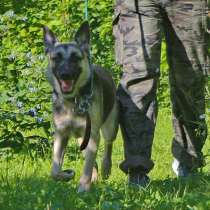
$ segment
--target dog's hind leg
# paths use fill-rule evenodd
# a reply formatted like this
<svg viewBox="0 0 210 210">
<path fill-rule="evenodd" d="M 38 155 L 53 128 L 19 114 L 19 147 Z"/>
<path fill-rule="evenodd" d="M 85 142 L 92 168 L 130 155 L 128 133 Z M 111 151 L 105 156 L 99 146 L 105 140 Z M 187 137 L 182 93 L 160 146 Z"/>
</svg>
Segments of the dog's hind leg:
<svg viewBox="0 0 210 210">
<path fill-rule="evenodd" d="M 85 162 L 82 175 L 80 179 L 80 182 L 78 192 L 82 192 L 87 191 L 90 189 L 92 177 L 94 165 L 95 163 L 98 146 L 100 138 L 100 135 L 98 131 L 97 133 L 93 135 L 91 133 L 91 137 L 87 147 L 85 151 Z"/>
<path fill-rule="evenodd" d="M 102 127 L 102 132 L 104 140 L 104 153 L 101 166 L 101 175 L 103 179 L 107 179 L 109 176 L 111 172 L 112 162 L 111 156 L 112 154 L 113 141 L 115 140 L 118 130 L 119 125 L 118 120 L 118 105 L 116 101 L 112 110 Z"/>
<path fill-rule="evenodd" d="M 74 172 L 70 170 L 62 171 L 62 167 L 64 156 L 65 149 L 67 145 L 68 141 L 68 137 L 65 136 L 65 137 L 60 134 L 61 133 L 56 132 L 55 135 L 53 149 L 53 154 L 52 169 L 51 174 L 52 176 L 55 180 L 68 181 L 74 176 Z"/>
</svg>

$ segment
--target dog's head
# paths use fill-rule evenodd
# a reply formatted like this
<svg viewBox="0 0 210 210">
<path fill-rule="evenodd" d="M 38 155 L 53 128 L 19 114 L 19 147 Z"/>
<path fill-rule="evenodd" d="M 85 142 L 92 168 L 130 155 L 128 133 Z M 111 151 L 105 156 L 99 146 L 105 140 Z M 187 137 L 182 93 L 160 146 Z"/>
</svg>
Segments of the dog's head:
<svg viewBox="0 0 210 210">
<path fill-rule="evenodd" d="M 66 98 L 70 98 L 76 96 L 81 88 L 85 85 L 90 77 L 89 51 L 90 34 L 88 22 L 84 22 L 77 31 L 75 36 L 74 41 L 67 43 L 59 43 L 53 32 L 49 28 L 45 26 L 43 27 L 44 37 L 44 42 L 46 54 L 48 55 L 49 61 L 49 70 L 53 81 L 52 82 L 55 89 L 62 94 Z"/>
</svg>

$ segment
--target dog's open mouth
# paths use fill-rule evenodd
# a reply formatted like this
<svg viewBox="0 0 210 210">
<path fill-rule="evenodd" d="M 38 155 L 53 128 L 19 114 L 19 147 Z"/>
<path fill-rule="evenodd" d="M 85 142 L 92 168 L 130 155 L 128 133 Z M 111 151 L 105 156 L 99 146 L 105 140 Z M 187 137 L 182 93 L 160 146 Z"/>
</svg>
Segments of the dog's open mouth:
<svg viewBox="0 0 210 210">
<path fill-rule="evenodd" d="M 73 89 L 74 81 L 72 80 L 60 80 L 61 88 L 63 93 L 68 93 L 72 91 Z"/>
</svg>

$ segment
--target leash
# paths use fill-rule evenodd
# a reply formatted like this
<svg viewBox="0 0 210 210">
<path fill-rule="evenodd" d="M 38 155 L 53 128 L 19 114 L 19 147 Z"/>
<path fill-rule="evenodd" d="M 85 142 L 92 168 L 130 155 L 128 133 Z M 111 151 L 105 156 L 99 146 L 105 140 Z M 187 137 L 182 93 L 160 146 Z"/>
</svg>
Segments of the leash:
<svg viewBox="0 0 210 210">
<path fill-rule="evenodd" d="M 80 151 L 84 150 L 87 146 L 88 145 L 91 133 L 91 120 L 89 114 L 87 114 L 86 117 L 86 126 L 84 138 L 80 146 Z"/>
<path fill-rule="evenodd" d="M 88 0 L 84 0 L 85 2 L 84 13 L 84 17 L 86 21 L 89 21 L 88 18 L 89 20 L 88 16 L 89 18 L 88 9 Z M 91 71 L 91 92 L 93 92 L 93 71 Z M 90 48 L 89 57 L 90 61 L 89 64 L 91 68 L 92 54 L 91 50 Z"/>
<path fill-rule="evenodd" d="M 80 149 L 81 151 L 85 149 L 87 146 L 88 145 L 91 134 L 91 121 L 90 116 L 88 112 L 88 109 L 91 103 L 92 98 L 93 94 L 93 83 L 94 77 L 93 79 L 94 73 L 91 67 L 91 51 L 90 49 L 89 56 L 89 65 L 91 72 L 90 78 L 91 82 L 90 87 L 90 91 L 89 95 L 86 95 L 84 99 L 80 100 L 79 105 L 79 112 L 85 114 L 86 116 L 86 123 L 85 134 L 82 142 L 80 146 Z M 87 22 L 88 20 L 88 0 L 85 0 L 84 17 Z"/>
<path fill-rule="evenodd" d="M 85 0 L 85 6 L 84 10 L 85 20 L 88 21 L 88 0 Z"/>
</svg>

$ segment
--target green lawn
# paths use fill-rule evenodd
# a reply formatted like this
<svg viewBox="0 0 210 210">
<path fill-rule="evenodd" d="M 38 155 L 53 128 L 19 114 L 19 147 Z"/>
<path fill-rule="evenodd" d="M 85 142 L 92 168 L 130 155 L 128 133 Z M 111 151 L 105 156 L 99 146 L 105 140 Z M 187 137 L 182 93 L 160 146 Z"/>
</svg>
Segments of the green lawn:
<svg viewBox="0 0 210 210">
<path fill-rule="evenodd" d="M 203 168 L 203 172 L 195 176 L 185 180 L 180 180 L 175 177 L 172 172 L 171 167 L 172 156 L 170 150 L 172 135 L 172 129 L 171 125 L 170 114 L 161 109 L 158 119 L 153 148 L 153 159 L 156 165 L 150 174 L 152 182 L 146 189 L 130 189 L 126 184 L 126 176 L 119 170 L 118 166 L 123 157 L 122 140 L 120 134 L 114 145 L 113 162 L 112 173 L 108 181 L 102 181 L 100 177 L 98 182 L 94 185 L 89 193 L 81 194 L 77 194 L 77 185 L 80 174 L 83 161 L 81 156 L 73 143 L 70 143 L 65 160 L 64 168 L 74 168 L 76 172 L 75 179 L 67 183 L 55 182 L 49 177 L 50 167 L 50 158 L 45 160 L 39 159 L 33 162 L 28 156 L 20 155 L 0 159 L 0 210 L 77 210 L 91 209 L 89 210 L 99 209 L 108 210 L 129 209 L 133 210 L 148 209 L 153 209 L 168 210 L 175 209 L 194 210 L 201 209 L 206 210 L 210 209 L 210 158 L 207 156 L 207 166 Z M 210 154 L 210 140 L 208 137 L 204 150 L 205 155 Z M 98 159 L 99 161 L 103 150 L 102 142 L 99 150 Z"/>
</svg>

